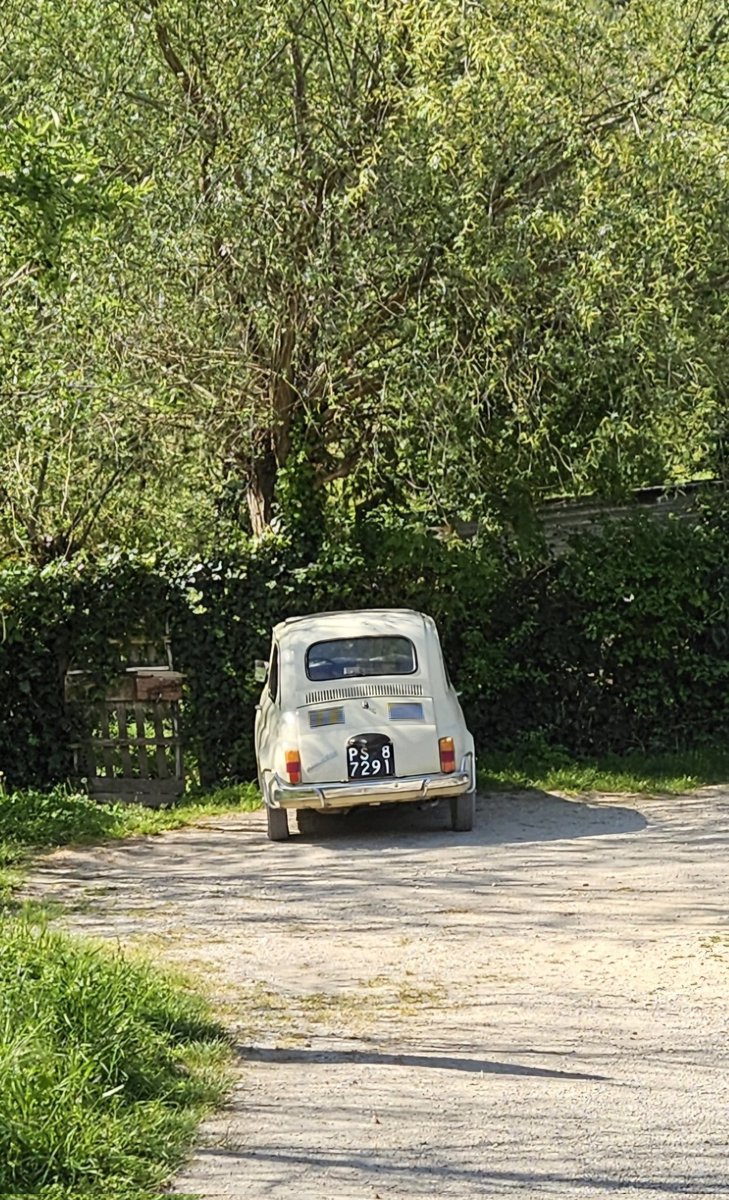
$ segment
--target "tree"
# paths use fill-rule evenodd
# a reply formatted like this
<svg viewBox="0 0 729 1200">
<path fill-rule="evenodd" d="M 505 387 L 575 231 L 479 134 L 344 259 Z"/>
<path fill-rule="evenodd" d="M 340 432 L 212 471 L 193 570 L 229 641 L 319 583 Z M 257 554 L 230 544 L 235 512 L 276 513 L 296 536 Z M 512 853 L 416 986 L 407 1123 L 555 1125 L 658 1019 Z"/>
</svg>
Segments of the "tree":
<svg viewBox="0 0 729 1200">
<path fill-rule="evenodd" d="M 452 0 L 291 0 L 214 4 L 209 0 L 138 0 L 137 4 L 37 1 L 40 26 L 26 6 L 18 9 L 14 56 L 34 62 L 34 84 L 16 84 L 24 102 L 84 112 L 84 137 L 108 176 L 144 191 L 123 253 L 107 246 L 119 279 L 103 328 L 124 376 L 151 397 L 151 411 L 185 414 L 200 470 L 209 470 L 222 499 L 243 492 L 253 532 L 265 531 L 281 503 L 360 502 L 379 495 L 452 516 L 522 507 L 542 489 L 621 488 L 699 469 L 725 386 L 723 271 L 714 265 L 726 234 L 722 111 L 729 29 L 722 4 L 644 0 L 620 6 L 595 0 L 513 0 L 497 7 Z M 693 438 L 677 438 L 687 420 Z"/>
<path fill-rule="evenodd" d="M 148 533 L 150 518 L 158 518 L 165 481 L 176 464 L 175 428 L 161 403 L 151 406 L 141 383 L 131 375 L 117 344 L 120 317 L 111 243 L 125 234 L 143 189 L 128 184 L 104 166 L 84 142 L 83 131 L 50 108 L 43 117 L 27 112 L 6 92 L 0 140 L 0 191 L 4 201 L 0 218 L 0 527 L 4 551 L 40 562 L 75 555 L 91 542 Z M 175 515 L 167 518 L 168 528 L 175 529 Z"/>
<path fill-rule="evenodd" d="M 74 265 L 99 224 L 128 201 L 127 189 L 119 182 L 100 179 L 97 163 L 53 110 L 44 120 L 21 112 L 11 113 L 0 133 L 0 190 L 4 201 L 0 223 L 0 335 L 3 351 L 0 367 L 0 453 L 2 457 L 0 518 L 6 542 L 40 562 L 83 545 L 123 467 L 123 432 L 114 429 L 113 412 L 103 411 L 80 363 L 66 360 L 69 342 L 92 342 L 99 308 L 85 292 Z M 114 464 L 107 469 L 103 447 L 108 438 L 100 437 L 102 422 L 112 434 Z M 90 467 L 79 489 L 80 456 L 85 450 Z"/>
</svg>

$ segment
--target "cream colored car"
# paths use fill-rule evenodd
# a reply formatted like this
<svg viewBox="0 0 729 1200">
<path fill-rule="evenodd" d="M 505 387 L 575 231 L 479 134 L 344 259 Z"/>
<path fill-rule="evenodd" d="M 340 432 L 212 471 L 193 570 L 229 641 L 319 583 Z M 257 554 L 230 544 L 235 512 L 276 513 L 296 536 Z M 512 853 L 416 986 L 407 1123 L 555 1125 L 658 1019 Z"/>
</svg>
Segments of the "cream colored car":
<svg viewBox="0 0 729 1200">
<path fill-rule="evenodd" d="M 307 811 L 334 812 L 361 806 L 449 799 L 454 830 L 471 830 L 474 818 L 475 768 L 474 743 L 446 669 L 434 620 L 411 610 L 378 609 L 303 616 L 287 620 L 274 627 L 269 665 L 258 664 L 265 683 L 256 717 L 255 738 L 259 783 L 266 808 L 269 838 L 278 841 L 288 838 L 288 810 L 297 809 L 299 825 Z"/>
</svg>

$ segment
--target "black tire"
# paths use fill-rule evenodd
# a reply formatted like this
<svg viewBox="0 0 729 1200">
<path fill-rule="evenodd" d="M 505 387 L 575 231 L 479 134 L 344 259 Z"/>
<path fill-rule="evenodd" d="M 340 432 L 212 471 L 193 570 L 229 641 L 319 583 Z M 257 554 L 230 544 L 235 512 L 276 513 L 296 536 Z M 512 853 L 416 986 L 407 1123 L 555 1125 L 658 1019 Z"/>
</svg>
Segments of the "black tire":
<svg viewBox="0 0 729 1200">
<path fill-rule="evenodd" d="M 267 829 L 267 833 L 270 840 L 279 842 L 288 840 L 289 836 L 288 818 L 288 814 L 286 810 L 281 808 L 273 808 L 266 806 Z"/>
<path fill-rule="evenodd" d="M 472 831 L 475 817 L 475 795 L 473 791 L 451 798 L 450 802 L 452 829 L 457 832 Z"/>
</svg>

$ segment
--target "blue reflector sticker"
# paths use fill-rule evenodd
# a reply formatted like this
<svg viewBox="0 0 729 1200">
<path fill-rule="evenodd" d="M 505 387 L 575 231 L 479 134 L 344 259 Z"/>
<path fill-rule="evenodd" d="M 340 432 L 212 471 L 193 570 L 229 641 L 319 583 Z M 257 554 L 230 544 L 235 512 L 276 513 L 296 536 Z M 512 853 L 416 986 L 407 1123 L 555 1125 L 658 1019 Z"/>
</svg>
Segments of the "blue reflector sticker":
<svg viewBox="0 0 729 1200">
<path fill-rule="evenodd" d="M 309 720 L 310 728 L 319 728 L 330 725 L 344 724 L 344 709 L 340 707 L 309 711 Z"/>
<path fill-rule="evenodd" d="M 423 705 L 419 703 L 406 702 L 408 703 L 393 703 L 389 704 L 389 716 L 391 720 L 424 720 L 424 712 Z"/>
</svg>

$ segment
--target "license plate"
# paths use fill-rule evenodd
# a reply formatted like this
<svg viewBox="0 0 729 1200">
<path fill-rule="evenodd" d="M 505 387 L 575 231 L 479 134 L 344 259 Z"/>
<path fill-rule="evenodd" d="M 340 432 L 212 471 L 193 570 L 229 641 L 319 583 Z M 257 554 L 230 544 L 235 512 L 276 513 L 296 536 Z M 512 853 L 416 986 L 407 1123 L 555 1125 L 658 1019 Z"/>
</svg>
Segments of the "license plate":
<svg viewBox="0 0 729 1200">
<path fill-rule="evenodd" d="M 370 779 L 393 776 L 395 772 L 393 747 L 390 740 L 381 735 L 363 735 L 351 739 L 347 747 L 348 778 L 353 779 Z"/>
</svg>

